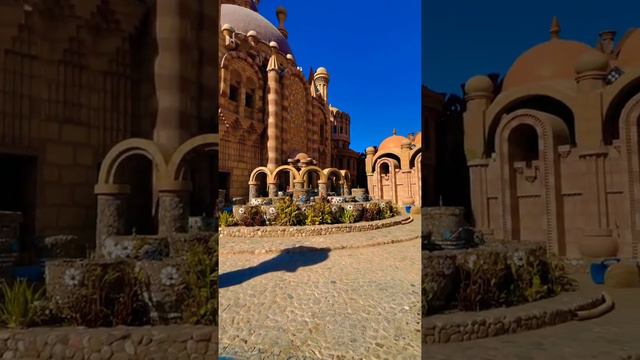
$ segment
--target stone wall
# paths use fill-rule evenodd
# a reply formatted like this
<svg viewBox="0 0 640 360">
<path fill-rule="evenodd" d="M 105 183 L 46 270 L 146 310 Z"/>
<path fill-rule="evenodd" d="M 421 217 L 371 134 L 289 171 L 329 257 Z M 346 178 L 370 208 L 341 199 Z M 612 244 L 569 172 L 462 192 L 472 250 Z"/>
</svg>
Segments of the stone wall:
<svg viewBox="0 0 640 360">
<path fill-rule="evenodd" d="M 124 327 L 91 329 L 71 327 L 53 328 L 35 328 L 23 330 L 0 330 L 0 354 L 2 359 L 72 359 L 76 360 L 101 359 L 123 360 L 128 359 L 164 359 L 168 360 L 181 359 L 216 359 L 218 352 L 218 331 L 216 327 L 208 326 L 176 326 L 158 327 Z"/>
<path fill-rule="evenodd" d="M 573 320 L 576 312 L 588 309 L 592 309 L 604 303 L 605 299 L 601 296 L 589 298 L 575 304 L 559 306 L 549 310 L 533 310 L 528 312 L 508 314 L 500 316 L 479 313 L 468 316 L 466 320 L 459 319 L 451 321 L 447 321 L 441 318 L 435 319 L 423 318 L 422 340 L 427 344 L 458 342 L 473 340 L 508 334 L 513 334 L 560 324 Z"/>
<path fill-rule="evenodd" d="M 464 208 L 458 207 L 428 207 L 423 210 L 424 228 L 430 234 L 433 241 L 445 240 L 452 235 L 460 228 L 466 225 L 464 218 Z"/>
<path fill-rule="evenodd" d="M 284 226 L 241 227 L 224 227 L 219 230 L 220 236 L 227 237 L 249 237 L 254 238 L 277 237 L 293 237 L 316 236 L 368 231 L 381 229 L 399 225 L 409 221 L 410 217 L 406 215 L 400 215 L 390 219 L 368 222 L 361 222 L 350 224 L 317 225 L 292 227 Z"/>
</svg>

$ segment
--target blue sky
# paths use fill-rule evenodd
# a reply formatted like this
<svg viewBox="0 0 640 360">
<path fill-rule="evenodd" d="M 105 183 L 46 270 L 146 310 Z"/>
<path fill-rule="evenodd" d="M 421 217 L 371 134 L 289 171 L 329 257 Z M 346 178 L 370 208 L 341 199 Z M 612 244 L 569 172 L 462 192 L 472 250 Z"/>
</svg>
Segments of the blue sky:
<svg viewBox="0 0 640 360">
<path fill-rule="evenodd" d="M 330 75 L 329 103 L 351 115 L 351 148 L 362 153 L 369 146 L 377 145 L 392 133 L 394 127 L 400 136 L 420 130 L 421 16 L 419 0 L 404 1 L 400 7 L 386 0 L 353 1 L 341 0 L 261 0 L 259 7 L 259 12 L 273 23 L 278 24 L 275 11 L 280 4 L 287 9 L 288 17 L 285 26 L 289 33 L 289 42 L 298 65 L 302 67 L 306 76 L 310 68 L 326 67 Z"/>
<path fill-rule="evenodd" d="M 558 17 L 561 29 L 560 37 L 584 42 L 592 46 L 596 43 L 598 33 L 603 30 L 610 29 L 618 31 L 616 40 L 621 39 L 629 27 L 640 27 L 640 0 L 610 0 L 606 1 L 584 0 L 556 0 L 524 1 L 502 0 L 483 1 L 459 0 L 455 2 L 435 0 L 423 0 L 423 47 L 422 82 L 436 91 L 460 93 L 460 85 L 473 75 L 498 72 L 504 75 L 518 55 L 532 46 L 549 39 L 549 29 L 553 15 Z"/>
</svg>

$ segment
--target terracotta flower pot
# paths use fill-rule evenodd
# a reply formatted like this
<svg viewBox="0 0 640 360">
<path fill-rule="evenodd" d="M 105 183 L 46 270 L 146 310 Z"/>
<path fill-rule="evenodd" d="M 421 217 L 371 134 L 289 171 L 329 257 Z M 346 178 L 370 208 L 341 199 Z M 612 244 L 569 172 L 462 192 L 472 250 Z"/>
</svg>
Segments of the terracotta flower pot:
<svg viewBox="0 0 640 360">
<path fill-rule="evenodd" d="M 611 231 L 608 229 L 586 229 L 582 238 L 579 244 L 579 250 L 582 256 L 590 258 L 605 258 L 618 256 L 618 244 L 616 239 L 612 235 Z"/>
</svg>

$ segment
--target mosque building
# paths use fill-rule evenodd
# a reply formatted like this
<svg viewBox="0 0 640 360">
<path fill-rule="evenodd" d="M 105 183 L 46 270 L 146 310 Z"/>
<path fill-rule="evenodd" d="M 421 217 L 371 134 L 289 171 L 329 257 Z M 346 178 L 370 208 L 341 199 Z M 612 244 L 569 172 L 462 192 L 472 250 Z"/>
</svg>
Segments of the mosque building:
<svg viewBox="0 0 640 360">
<path fill-rule="evenodd" d="M 330 73 L 322 66 L 306 75 L 296 61 L 288 39 L 289 33 L 285 26 L 287 11 L 281 7 L 275 12 L 279 23 L 277 28 L 258 12 L 259 0 L 222 0 L 219 40 L 220 107 L 219 116 L 220 150 L 220 189 L 225 190 L 227 199 L 272 196 L 278 191 L 292 190 L 300 176 L 299 172 L 306 167 L 310 178 L 300 181 L 301 185 L 324 188 L 332 174 L 336 183 L 326 185 L 339 192 L 356 177 L 360 155 L 350 148 L 350 116 L 345 112 L 329 104 Z"/>
</svg>

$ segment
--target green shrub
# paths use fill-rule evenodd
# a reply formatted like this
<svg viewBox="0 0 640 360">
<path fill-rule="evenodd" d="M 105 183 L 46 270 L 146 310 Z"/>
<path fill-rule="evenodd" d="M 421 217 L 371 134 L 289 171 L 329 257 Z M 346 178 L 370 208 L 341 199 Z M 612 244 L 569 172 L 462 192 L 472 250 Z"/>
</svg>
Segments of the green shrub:
<svg viewBox="0 0 640 360">
<path fill-rule="evenodd" d="M 564 291 L 571 291 L 575 289 L 575 281 L 568 277 L 562 266 L 546 254 L 546 249 L 540 246 L 532 249 L 509 252 L 479 252 L 464 256 L 460 266 L 460 287 L 458 295 L 458 309 L 468 311 L 475 311 L 498 307 L 518 305 L 543 299 L 557 295 Z"/>
<path fill-rule="evenodd" d="M 135 271 L 131 263 L 125 262 L 112 264 L 92 264 L 86 267 L 83 279 L 83 284 L 65 304 L 60 307 L 61 314 L 67 321 L 76 326 L 97 327 L 111 327 L 121 325 L 137 326 L 150 324 L 150 309 L 144 297 L 147 285 L 140 273 Z"/>
<path fill-rule="evenodd" d="M 2 323 L 11 328 L 20 328 L 29 326 L 34 322 L 37 311 L 36 304 L 43 298 L 43 289 L 36 291 L 33 284 L 29 285 L 25 279 L 19 279 L 10 286 L 5 281 L 1 284 L 0 288 L 2 295 L 2 303 L 0 303 L 0 319 Z"/>
<path fill-rule="evenodd" d="M 225 211 L 221 211 L 219 215 L 219 226 L 221 227 L 234 226 L 236 222 L 235 218 L 234 218 L 233 214 Z"/>
<path fill-rule="evenodd" d="M 380 214 L 380 219 L 388 219 L 393 217 L 399 215 L 399 210 L 394 204 L 388 203 L 383 203 L 379 206 L 381 207 Z"/>
<path fill-rule="evenodd" d="M 332 224 L 336 222 L 336 220 L 331 205 L 326 198 L 322 197 L 320 198 L 316 198 L 316 201 L 307 208 L 306 213 L 307 216 L 306 221 L 306 225 L 311 225 Z"/>
<path fill-rule="evenodd" d="M 379 203 L 377 202 L 371 202 L 364 208 L 363 215 L 363 221 L 376 221 L 381 219 L 382 217 L 382 210 Z"/>
<path fill-rule="evenodd" d="M 183 313 L 186 321 L 191 324 L 208 325 L 218 325 L 218 308 L 217 304 L 218 294 L 218 236 L 217 234 L 207 243 L 196 243 L 190 250 L 187 255 L 185 270 L 185 282 L 186 300 Z"/>
<path fill-rule="evenodd" d="M 305 215 L 301 208 L 290 197 L 286 197 L 277 203 L 276 208 L 277 215 L 276 216 L 276 224 L 282 226 L 293 226 L 304 225 L 306 220 Z"/>
<path fill-rule="evenodd" d="M 340 222 L 346 224 L 350 224 L 356 222 L 356 214 L 353 210 L 345 209 L 344 210 L 340 212 L 339 217 Z"/>
<path fill-rule="evenodd" d="M 265 213 L 261 205 L 255 205 L 251 206 L 244 206 L 245 211 L 242 217 L 238 221 L 239 225 L 252 227 L 253 226 L 265 226 L 266 222 Z"/>
</svg>

